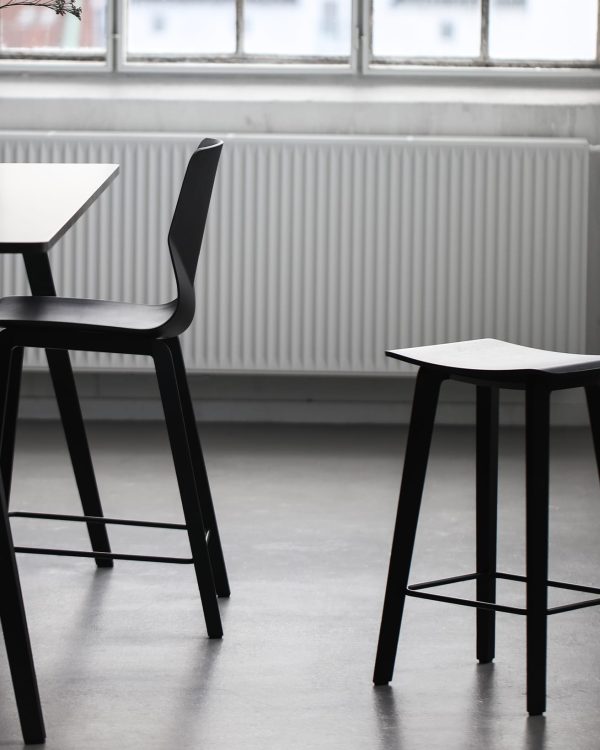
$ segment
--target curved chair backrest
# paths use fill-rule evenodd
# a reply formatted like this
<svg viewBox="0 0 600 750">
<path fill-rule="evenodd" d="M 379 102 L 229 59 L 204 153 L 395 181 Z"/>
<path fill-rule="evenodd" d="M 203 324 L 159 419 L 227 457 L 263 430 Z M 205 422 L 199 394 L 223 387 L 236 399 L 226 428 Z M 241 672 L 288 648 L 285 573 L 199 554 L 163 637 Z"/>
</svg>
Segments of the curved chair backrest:
<svg viewBox="0 0 600 750">
<path fill-rule="evenodd" d="M 165 336 L 176 336 L 188 327 L 192 321 L 195 309 L 194 280 L 213 187 L 223 143 L 219 140 L 205 137 L 190 158 L 177 201 L 168 236 L 168 243 L 177 284 L 178 295 L 175 312 L 161 333 Z"/>
</svg>

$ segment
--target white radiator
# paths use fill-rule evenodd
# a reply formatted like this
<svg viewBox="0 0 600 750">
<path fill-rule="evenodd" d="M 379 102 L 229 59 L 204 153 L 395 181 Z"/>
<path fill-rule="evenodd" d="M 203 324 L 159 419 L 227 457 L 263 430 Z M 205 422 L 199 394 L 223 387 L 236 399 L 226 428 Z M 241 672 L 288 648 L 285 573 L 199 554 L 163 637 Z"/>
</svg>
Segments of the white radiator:
<svg viewBox="0 0 600 750">
<path fill-rule="evenodd" d="M 384 349 L 490 335 L 533 346 L 575 351 L 585 349 L 588 170 L 589 148 L 585 141 L 571 140 L 270 136 L 227 136 L 197 276 L 197 315 L 183 341 L 189 370 L 326 373 L 398 373 L 398 363 L 385 362 Z M 174 288 L 166 240 L 170 216 L 187 159 L 200 137 L 138 134 L 3 133 L 0 142 L 0 161 L 120 162 L 121 176 L 50 253 L 59 294 L 136 301 L 162 302 L 172 297 Z M 28 293 L 20 258 L 3 256 L 0 294 Z M 77 367 L 148 367 L 142 358 L 76 353 L 72 356 Z M 29 352 L 28 365 L 45 365 L 42 353 Z"/>
</svg>

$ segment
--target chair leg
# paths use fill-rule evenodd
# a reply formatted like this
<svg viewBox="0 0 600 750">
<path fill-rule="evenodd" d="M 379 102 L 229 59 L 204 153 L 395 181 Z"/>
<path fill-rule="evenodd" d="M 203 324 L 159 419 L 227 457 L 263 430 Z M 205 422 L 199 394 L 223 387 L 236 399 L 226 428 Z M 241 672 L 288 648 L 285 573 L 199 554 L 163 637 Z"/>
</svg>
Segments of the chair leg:
<svg viewBox="0 0 600 750">
<path fill-rule="evenodd" d="M 221 597 L 229 597 L 230 591 L 227 574 L 211 492 L 200 441 L 182 353 L 179 339 L 172 339 L 167 342 L 170 348 L 176 373 L 177 383 L 193 467 L 195 479 L 201 511 L 207 530 L 210 534 L 208 546 L 217 595 Z"/>
<path fill-rule="evenodd" d="M 549 513 L 549 437 L 550 391 L 542 384 L 531 384 L 526 391 L 526 547 L 527 595 L 527 710 L 530 715 L 539 715 L 545 712 L 546 705 L 547 602 Z"/>
<path fill-rule="evenodd" d="M 600 476 L 600 384 L 595 384 L 590 386 L 585 387 L 588 411 L 592 436 L 597 468 Z"/>
<path fill-rule="evenodd" d="M 375 685 L 385 685 L 392 679 L 403 612 L 420 507 L 440 387 L 443 377 L 422 367 L 417 378 L 407 442 L 386 590 L 373 679 Z"/>
<path fill-rule="evenodd" d="M 9 505 L 13 466 L 14 449 L 22 369 L 23 347 L 15 347 L 9 355 L 9 366 L 3 370 L 0 386 L 0 396 L 3 400 L 2 412 L 4 416 L 0 440 L 0 471 L 4 481 L 4 487 L 7 506 Z"/>
<path fill-rule="evenodd" d="M 0 578 L 2 582 L 2 593 L 0 597 L 0 617 L 23 737 L 26 744 L 35 744 L 44 742 L 45 730 L 35 671 L 18 573 L 3 491 L 0 485 Z"/>
<path fill-rule="evenodd" d="M 188 444 L 188 438 L 178 388 L 176 371 L 170 348 L 165 342 L 154 342 L 153 354 L 159 387 L 183 508 L 207 630 L 209 638 L 221 638 L 223 633 L 204 525 L 195 482 L 194 470 Z"/>
<path fill-rule="evenodd" d="M 46 353 L 51 377 L 84 514 L 101 517 L 103 513 L 97 486 L 87 438 L 68 351 L 49 349 Z M 48 258 L 46 254 L 23 255 L 31 291 L 34 295 L 55 296 L 55 290 Z M 86 524 L 93 552 L 111 552 L 106 526 L 97 524 Z M 101 567 L 113 567 L 113 560 L 96 558 L 96 566 Z"/>
<path fill-rule="evenodd" d="M 497 387 L 477 386 L 476 444 L 476 570 L 477 574 L 476 597 L 478 601 L 495 602 L 496 598 L 497 506 L 499 402 Z M 477 610 L 477 658 L 480 663 L 488 663 L 494 660 L 495 653 L 495 611 Z"/>
</svg>

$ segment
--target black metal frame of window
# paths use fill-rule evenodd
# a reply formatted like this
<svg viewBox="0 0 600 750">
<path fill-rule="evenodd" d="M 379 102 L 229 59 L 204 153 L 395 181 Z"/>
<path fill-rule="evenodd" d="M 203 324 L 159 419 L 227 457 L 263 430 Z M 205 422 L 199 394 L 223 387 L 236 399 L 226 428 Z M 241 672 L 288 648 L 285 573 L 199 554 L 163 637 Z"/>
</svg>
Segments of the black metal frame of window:
<svg viewBox="0 0 600 750">
<path fill-rule="evenodd" d="M 596 28 L 596 54 L 595 59 L 576 60 L 555 60 L 547 59 L 543 60 L 529 59 L 494 59 L 490 57 L 489 48 L 490 16 L 491 0 L 480 0 L 481 23 L 480 28 L 480 52 L 478 57 L 441 58 L 437 57 L 404 57 L 376 56 L 373 52 L 373 36 L 374 0 L 364 0 L 368 5 L 368 46 L 365 67 L 370 68 L 386 68 L 392 66 L 449 66 L 479 68 L 566 68 L 581 69 L 600 68 L 600 0 L 597 3 Z"/>
<path fill-rule="evenodd" d="M 52 49 L 0 49 L 0 67 L 4 61 L 14 64 L 35 64 L 37 69 L 43 70 L 45 62 L 49 69 L 59 63 L 68 69 L 68 63 L 79 63 L 78 70 L 89 64 L 97 68 L 134 71 L 198 69 L 223 71 L 228 69 L 237 70 L 248 68 L 274 70 L 298 70 L 323 69 L 345 71 L 354 73 L 386 71 L 401 68 L 432 67 L 443 68 L 508 68 L 589 69 L 600 68 L 600 0 L 597 0 L 596 58 L 581 60 L 492 59 L 489 52 L 490 8 L 491 0 L 480 0 L 481 23 L 479 55 L 474 57 L 411 57 L 375 55 L 373 49 L 374 0 L 352 0 L 352 25 L 351 48 L 347 56 L 290 56 L 278 54 L 251 54 L 244 52 L 244 0 L 235 0 L 236 14 L 236 47 L 234 52 L 208 55 L 153 54 L 127 53 L 126 8 L 121 12 L 121 4 L 126 5 L 126 0 L 107 0 L 107 51 L 96 49 L 81 49 L 71 52 Z"/>
</svg>

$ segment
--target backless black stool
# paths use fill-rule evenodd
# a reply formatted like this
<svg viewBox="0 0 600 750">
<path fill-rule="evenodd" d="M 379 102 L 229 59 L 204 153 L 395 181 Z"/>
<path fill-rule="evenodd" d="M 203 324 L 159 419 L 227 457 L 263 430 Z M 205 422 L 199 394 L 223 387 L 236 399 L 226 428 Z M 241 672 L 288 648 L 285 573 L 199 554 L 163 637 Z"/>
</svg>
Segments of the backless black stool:
<svg viewBox="0 0 600 750">
<path fill-rule="evenodd" d="M 546 707 L 547 615 L 600 604 L 600 598 L 594 598 L 568 605 L 548 608 L 547 586 L 600 595 L 600 589 L 548 580 L 549 440 L 550 394 L 555 390 L 578 387 L 585 388 L 597 462 L 600 467 L 600 356 L 569 354 L 533 349 L 493 339 L 483 339 L 446 344 L 388 351 L 387 356 L 419 365 L 407 443 L 374 675 L 374 685 L 385 685 L 392 679 L 405 598 L 410 596 L 464 605 L 477 608 L 477 657 L 480 663 L 490 663 L 495 655 L 495 611 L 525 615 L 527 623 L 527 710 L 530 715 L 542 714 Z M 408 585 L 410 567 L 440 386 L 447 379 L 471 383 L 477 387 L 476 426 L 476 573 Z M 498 430 L 498 388 L 524 389 L 526 401 L 526 576 L 510 575 L 496 571 Z M 496 604 L 496 582 L 497 578 L 526 582 L 526 608 L 519 608 Z M 466 580 L 476 580 L 476 600 L 437 595 L 424 590 Z"/>
</svg>

